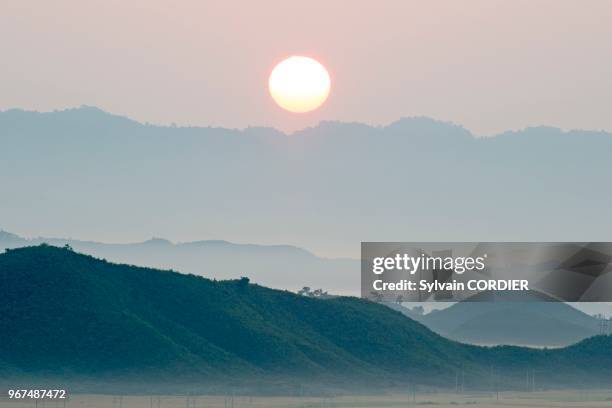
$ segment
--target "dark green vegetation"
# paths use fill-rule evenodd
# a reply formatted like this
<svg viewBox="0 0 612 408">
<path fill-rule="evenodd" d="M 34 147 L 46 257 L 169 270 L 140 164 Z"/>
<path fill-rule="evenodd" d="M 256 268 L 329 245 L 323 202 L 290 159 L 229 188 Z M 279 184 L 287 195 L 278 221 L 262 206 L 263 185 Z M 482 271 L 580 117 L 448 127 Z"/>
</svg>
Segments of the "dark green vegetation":
<svg viewBox="0 0 612 408">
<path fill-rule="evenodd" d="M 196 276 L 110 263 L 64 249 L 44 245 L 11 250 L 0 256 L 0 368 L 3 378 L 26 376 L 38 378 L 88 379 L 101 384 L 107 381 L 217 384 L 265 383 L 270 384 L 320 384 L 346 387 L 357 384 L 399 386 L 413 382 L 453 388 L 458 373 L 464 373 L 466 387 L 489 388 L 494 382 L 508 388 L 525 387 L 526 372 L 535 370 L 539 386 L 600 386 L 612 383 L 612 338 L 594 337 L 569 348 L 557 350 L 536 350 L 514 347 L 487 348 L 463 345 L 443 338 L 416 322 L 382 305 L 354 298 L 314 299 L 250 284 L 247 279 L 218 282 Z"/>
<path fill-rule="evenodd" d="M 67 239 L 43 237 L 28 239 L 0 230 L 0 254 L 4 249 L 38 245 L 45 243 L 56 246 L 70 245 L 75 251 L 106 259 L 112 262 L 164 269 L 171 268 L 182 272 L 213 277 L 217 279 L 235 279 L 245 275 L 255 282 L 264 286 L 286 289 L 296 291 L 305 286 L 325 289 L 335 293 L 345 291 L 359 292 L 359 271 L 360 265 L 358 260 L 321 258 L 301 248 L 287 245 L 267 245 L 239 244 L 217 240 L 209 240 L 179 243 L 173 243 L 164 239 L 156 238 L 137 243 L 113 244 Z M 291 274 L 287 274 L 287 265 L 292 265 Z"/>
</svg>

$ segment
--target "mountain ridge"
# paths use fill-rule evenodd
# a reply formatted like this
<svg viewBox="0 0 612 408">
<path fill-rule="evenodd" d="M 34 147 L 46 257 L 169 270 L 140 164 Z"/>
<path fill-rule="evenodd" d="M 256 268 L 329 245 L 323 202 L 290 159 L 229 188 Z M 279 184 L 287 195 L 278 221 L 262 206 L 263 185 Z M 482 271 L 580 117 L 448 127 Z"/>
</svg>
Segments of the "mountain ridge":
<svg viewBox="0 0 612 408">
<path fill-rule="evenodd" d="M 46 237 L 40 236 L 27 238 L 0 228 L 0 246 L 4 243 L 16 242 L 25 246 L 34 246 L 43 243 L 62 243 L 69 244 L 73 243 L 78 244 L 90 244 L 116 246 L 149 245 L 187 246 L 191 245 L 195 246 L 200 245 L 215 245 L 239 247 L 249 247 L 267 249 L 287 249 L 305 253 L 314 256 L 319 256 L 304 248 L 288 244 L 272 244 L 242 243 L 221 239 L 208 239 L 189 241 L 173 241 L 165 238 L 157 237 L 153 237 L 140 241 L 121 243 L 100 242 L 95 240 L 54 237 Z M 333 259 L 344 259 L 342 258 L 330 258 Z M 0 249 L 8 248 L 5 246 Z"/>
<path fill-rule="evenodd" d="M 522 387 L 526 370 L 539 370 L 542 386 L 592 386 L 595 378 L 599 386 L 612 376 L 612 337 L 594 337 L 564 349 L 538 350 L 507 346 L 489 347 L 470 346 L 448 340 L 432 332 L 424 326 L 385 306 L 361 299 L 344 297 L 317 299 L 251 284 L 247 279 L 220 281 L 172 272 L 112 263 L 74 252 L 70 249 L 43 245 L 9 250 L 0 256 L 0 353 L 5 379 L 63 377 L 70 381 L 86 380 L 101 384 L 113 377 L 116 381 L 182 384 L 219 384 L 232 378 L 232 384 L 244 382 L 333 385 L 346 388 L 352 382 L 390 387 L 413 381 L 439 387 L 454 387 L 457 370 L 464 370 L 467 382 L 471 388 L 481 388 L 493 365 L 498 368 L 505 388 L 516 389 Z"/>
<path fill-rule="evenodd" d="M 126 244 L 101 243 L 57 238 L 40 238 L 27 239 L 0 230 L 0 249 L 38 245 L 44 243 L 60 247 L 68 245 L 76 251 L 114 262 L 176 270 L 210 278 L 237 279 L 246 275 L 254 282 L 278 289 L 288 289 L 294 292 L 307 287 L 338 295 L 353 295 L 359 293 L 359 260 L 322 258 L 306 250 L 288 245 L 237 244 L 222 240 L 205 240 L 177 243 L 161 238 Z M 414 313 L 409 309 L 392 303 L 386 305 L 425 325 L 435 332 L 449 338 L 471 344 L 488 345 L 500 344 L 539 347 L 555 347 L 566 346 L 599 333 L 599 323 L 597 319 L 563 303 L 545 302 L 540 298 L 507 300 L 490 298 L 485 292 L 473 300 L 491 300 L 493 304 L 481 301 L 461 303 L 442 310 L 427 314 Z"/>
<path fill-rule="evenodd" d="M 548 125 L 538 125 L 500 132 L 492 135 L 477 136 L 463 126 L 450 121 L 441 120 L 426 116 L 403 116 L 386 124 L 371 124 L 355 121 L 323 120 L 313 126 L 308 126 L 302 129 L 287 133 L 270 126 L 248 126 L 244 128 L 231 128 L 220 126 L 192 125 L 178 125 L 174 124 L 166 125 L 139 121 L 132 119 L 128 115 L 116 114 L 92 105 L 83 105 L 76 107 L 70 107 L 48 111 L 42 111 L 17 108 L 11 108 L 0 110 L 0 119 L 3 115 L 33 118 L 48 118 L 58 116 L 70 120 L 81 117 L 93 119 L 103 124 L 106 118 L 118 123 L 130 124 L 136 126 L 178 130 L 182 129 L 199 130 L 212 130 L 216 129 L 244 133 L 258 133 L 267 131 L 288 137 L 304 135 L 313 130 L 340 127 L 354 128 L 358 127 L 366 129 L 388 129 L 399 131 L 406 126 L 414 126 L 433 125 L 440 130 L 453 129 L 475 139 L 488 139 L 498 137 L 518 136 L 531 130 L 536 130 L 543 134 L 563 134 L 570 135 L 574 133 L 586 133 L 596 135 L 603 135 L 612 137 L 612 131 L 589 129 L 563 129 Z M 442 133 L 429 132 L 429 136 Z"/>
<path fill-rule="evenodd" d="M 14 230 L 71 231 L 61 235 L 119 237 L 122 241 L 155 234 L 178 237 L 225 237 L 246 242 L 290 243 L 330 258 L 341 257 L 357 258 L 360 241 L 552 241 L 609 240 L 612 192 L 604 187 L 612 167 L 606 153 L 612 149 L 612 136 L 603 133 L 534 128 L 494 137 L 476 137 L 461 127 L 444 122 L 414 118 L 380 126 L 326 122 L 288 136 L 264 127 L 241 130 L 217 128 L 160 127 L 114 118 L 94 108 L 57 113 L 0 113 L 0 182 L 4 187 L 0 210 L 6 219 L 2 227 Z"/>
<path fill-rule="evenodd" d="M 430 313 L 416 316 L 416 319 L 438 334 L 457 341 L 479 345 L 492 345 L 499 344 L 534 347 L 561 347 L 568 346 L 600 333 L 600 323 L 598 319 L 566 303 L 557 301 L 539 292 L 531 291 L 526 293 L 496 292 L 482 292 L 475 295 L 469 300 L 455 303 L 444 309 L 434 310 Z M 397 309 L 411 317 L 410 310 Z"/>
<path fill-rule="evenodd" d="M 358 292 L 359 260 L 353 259 L 321 257 L 305 249 L 296 246 L 279 244 L 269 245 L 246 243 L 235 243 L 223 240 L 202 240 L 175 243 L 162 238 L 154 238 L 144 241 L 121 244 L 47 237 L 23 238 L 16 234 L 0 231 L 0 249 L 38 245 L 44 243 L 60 247 L 67 245 L 80 252 L 117 262 L 167 269 L 179 270 L 197 275 L 229 279 L 235 279 L 247 274 L 255 282 L 268 286 L 296 291 L 305 286 L 340 293 Z"/>
</svg>

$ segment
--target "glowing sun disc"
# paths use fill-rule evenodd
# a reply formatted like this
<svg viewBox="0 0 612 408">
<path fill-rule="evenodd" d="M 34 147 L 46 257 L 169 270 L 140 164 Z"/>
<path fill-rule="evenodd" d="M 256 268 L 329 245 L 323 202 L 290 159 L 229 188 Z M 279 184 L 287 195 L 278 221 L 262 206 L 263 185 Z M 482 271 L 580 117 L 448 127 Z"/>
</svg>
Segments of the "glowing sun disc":
<svg viewBox="0 0 612 408">
<path fill-rule="evenodd" d="M 269 92 L 276 103 L 281 107 L 291 112 L 302 113 L 311 111 L 319 107 L 325 102 L 329 95 L 331 82 L 329 74 L 323 65 L 311 58 L 302 56 L 293 56 L 284 60 L 275 66 L 270 75 L 269 80 Z"/>
</svg>

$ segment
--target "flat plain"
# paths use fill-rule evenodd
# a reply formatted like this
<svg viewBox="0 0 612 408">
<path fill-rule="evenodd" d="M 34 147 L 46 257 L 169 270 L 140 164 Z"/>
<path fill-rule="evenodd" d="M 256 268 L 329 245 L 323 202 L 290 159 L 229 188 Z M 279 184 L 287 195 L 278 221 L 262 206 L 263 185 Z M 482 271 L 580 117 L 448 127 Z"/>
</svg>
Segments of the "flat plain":
<svg viewBox="0 0 612 408">
<path fill-rule="evenodd" d="M 187 396 L 153 395 L 110 395 L 76 394 L 65 400 L 11 400 L 5 397 L 0 400 L 0 408 L 176 408 L 383 408 L 429 406 L 442 408 L 463 406 L 477 408 L 511 407 L 526 408 L 552 407 L 557 408 L 612 408 L 612 390 L 565 390 L 563 391 L 512 392 L 488 393 L 483 392 L 458 394 L 452 393 L 433 393 L 366 395 L 351 395 L 328 397 L 271 397 L 235 395 L 191 395 Z"/>
</svg>

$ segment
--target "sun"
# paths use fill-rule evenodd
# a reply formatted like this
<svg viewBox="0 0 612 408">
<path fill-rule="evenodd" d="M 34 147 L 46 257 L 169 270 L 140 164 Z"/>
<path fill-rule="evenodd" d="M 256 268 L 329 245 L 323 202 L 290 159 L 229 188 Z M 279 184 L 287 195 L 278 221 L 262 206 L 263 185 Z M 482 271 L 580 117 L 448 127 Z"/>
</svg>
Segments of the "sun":
<svg viewBox="0 0 612 408">
<path fill-rule="evenodd" d="M 270 75 L 269 80 L 269 92 L 276 103 L 282 108 L 295 113 L 302 113 L 311 111 L 321 106 L 329 96 L 331 84 L 329 73 L 322 64 L 312 58 L 301 56 L 291 56 L 275 66 Z"/>
</svg>

